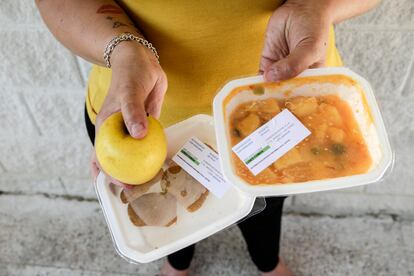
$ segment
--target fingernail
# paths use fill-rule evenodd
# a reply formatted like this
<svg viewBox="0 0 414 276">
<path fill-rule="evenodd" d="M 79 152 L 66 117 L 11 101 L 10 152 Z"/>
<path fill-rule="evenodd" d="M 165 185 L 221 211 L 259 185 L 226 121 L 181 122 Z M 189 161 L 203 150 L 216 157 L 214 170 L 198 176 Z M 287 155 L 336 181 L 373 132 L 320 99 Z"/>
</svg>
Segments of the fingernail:
<svg viewBox="0 0 414 276">
<path fill-rule="evenodd" d="M 131 136 L 135 137 L 139 137 L 141 133 L 144 128 L 142 124 L 138 123 L 134 124 L 133 124 L 131 128 Z"/>
</svg>

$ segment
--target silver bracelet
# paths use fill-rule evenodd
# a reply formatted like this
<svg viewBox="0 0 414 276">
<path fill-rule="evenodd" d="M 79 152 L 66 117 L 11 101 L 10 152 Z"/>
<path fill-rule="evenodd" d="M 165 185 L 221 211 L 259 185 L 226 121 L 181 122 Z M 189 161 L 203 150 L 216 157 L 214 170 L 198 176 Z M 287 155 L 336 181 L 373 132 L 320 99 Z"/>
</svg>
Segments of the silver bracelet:
<svg viewBox="0 0 414 276">
<path fill-rule="evenodd" d="M 136 41 L 151 50 L 157 59 L 159 64 L 159 56 L 156 49 L 155 48 L 151 43 L 144 39 L 140 37 L 134 35 L 130 33 L 123 33 L 119 35 L 118 35 L 109 41 L 109 42 L 106 46 L 104 52 L 104 60 L 108 68 L 111 68 L 110 58 L 112 53 L 114 49 L 120 42 L 125 41 Z"/>
</svg>

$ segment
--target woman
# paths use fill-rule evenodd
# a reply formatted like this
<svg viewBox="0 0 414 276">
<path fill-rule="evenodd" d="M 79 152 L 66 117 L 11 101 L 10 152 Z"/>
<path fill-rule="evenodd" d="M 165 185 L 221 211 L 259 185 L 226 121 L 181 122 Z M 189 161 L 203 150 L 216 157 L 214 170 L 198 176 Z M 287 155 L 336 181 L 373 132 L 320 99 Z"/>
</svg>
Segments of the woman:
<svg viewBox="0 0 414 276">
<path fill-rule="evenodd" d="M 127 128 L 133 137 L 139 139 L 146 135 L 147 126 L 146 113 L 159 117 L 165 127 L 199 113 L 211 113 L 211 103 L 216 91 L 226 80 L 239 76 L 255 74 L 259 71 L 269 81 L 277 81 L 294 77 L 307 68 L 342 65 L 334 41 L 333 24 L 362 13 L 373 7 L 379 0 L 290 0 L 286 1 L 268 0 L 191 1 L 129 0 L 118 1 L 106 0 L 36 0 L 37 4 L 44 20 L 57 39 L 71 51 L 95 64 L 90 74 L 86 104 L 86 120 L 91 140 L 103 121 L 112 113 L 121 111 Z M 267 208 L 261 213 L 239 224 L 253 261 L 264 275 L 292 275 L 279 257 L 280 224 L 284 198 L 267 198 Z M 166 275 L 187 275 L 194 249 L 193 245 L 169 256 L 162 273 Z M 91 162 L 93 175 L 97 175 L 99 169 L 94 154 Z M 126 187 L 124 183 L 111 179 L 114 183 Z M 126 38 L 123 33 L 131 34 Z M 158 64 L 158 53 L 161 58 Z"/>
</svg>

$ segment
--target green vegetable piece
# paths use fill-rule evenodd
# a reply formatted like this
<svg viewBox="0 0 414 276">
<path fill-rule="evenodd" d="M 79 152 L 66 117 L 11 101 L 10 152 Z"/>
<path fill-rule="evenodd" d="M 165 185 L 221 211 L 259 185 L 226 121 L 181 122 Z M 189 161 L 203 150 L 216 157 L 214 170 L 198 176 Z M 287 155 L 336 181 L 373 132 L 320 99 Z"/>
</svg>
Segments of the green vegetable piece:
<svg viewBox="0 0 414 276">
<path fill-rule="evenodd" d="M 332 144 L 331 147 L 331 152 L 332 150 L 333 154 L 338 155 L 342 155 L 346 150 L 344 145 L 342 144 Z"/>
<path fill-rule="evenodd" d="M 253 93 L 256 95 L 263 95 L 264 93 L 265 92 L 263 87 L 261 86 L 255 86 L 253 90 Z"/>
<path fill-rule="evenodd" d="M 321 153 L 321 149 L 318 147 L 313 147 L 315 148 L 311 148 L 311 152 L 315 155 L 319 155 Z"/>
</svg>

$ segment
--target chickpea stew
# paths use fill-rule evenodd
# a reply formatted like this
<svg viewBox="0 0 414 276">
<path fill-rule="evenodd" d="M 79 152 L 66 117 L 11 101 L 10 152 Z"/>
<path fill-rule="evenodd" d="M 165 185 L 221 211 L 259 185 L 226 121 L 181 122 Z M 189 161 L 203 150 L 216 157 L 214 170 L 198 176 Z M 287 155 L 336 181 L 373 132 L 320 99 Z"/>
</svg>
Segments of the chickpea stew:
<svg viewBox="0 0 414 276">
<path fill-rule="evenodd" d="M 232 157 L 237 175 L 251 185 L 266 184 L 276 184 L 302 182 L 360 174 L 367 172 L 372 164 L 372 158 L 349 104 L 336 95 L 332 95 L 310 96 L 298 96 L 286 99 L 271 98 L 248 101 L 238 105 L 230 114 L 230 138 L 232 146 L 238 143 L 255 130 L 286 108 L 290 111 L 310 130 L 312 134 L 259 174 L 254 176 L 239 158 L 232 152 Z"/>
</svg>

